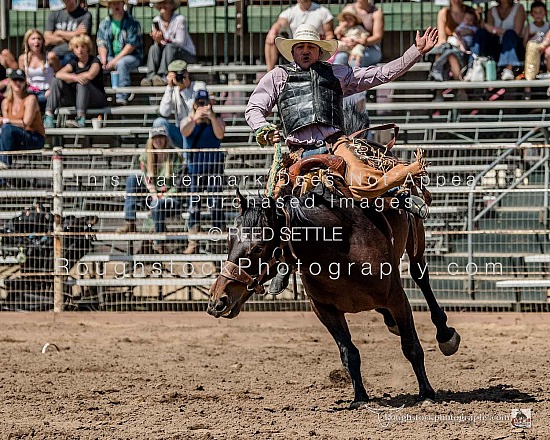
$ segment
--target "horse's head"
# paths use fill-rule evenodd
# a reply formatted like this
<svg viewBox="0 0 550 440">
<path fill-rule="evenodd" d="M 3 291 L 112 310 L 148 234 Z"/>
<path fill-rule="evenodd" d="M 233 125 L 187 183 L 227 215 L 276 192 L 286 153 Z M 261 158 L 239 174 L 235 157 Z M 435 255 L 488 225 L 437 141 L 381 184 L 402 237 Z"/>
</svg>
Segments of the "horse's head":
<svg viewBox="0 0 550 440">
<path fill-rule="evenodd" d="M 280 229 L 284 224 L 277 212 L 276 201 L 270 198 L 260 198 L 248 200 L 237 191 L 240 203 L 241 214 L 236 223 L 236 227 L 230 228 L 228 260 L 222 266 L 220 274 L 210 290 L 210 299 L 207 312 L 216 317 L 234 318 L 239 314 L 242 306 L 254 293 L 263 294 L 264 290 L 263 283 L 272 278 L 276 273 L 276 266 L 280 263 L 283 252 L 280 237 Z"/>
</svg>

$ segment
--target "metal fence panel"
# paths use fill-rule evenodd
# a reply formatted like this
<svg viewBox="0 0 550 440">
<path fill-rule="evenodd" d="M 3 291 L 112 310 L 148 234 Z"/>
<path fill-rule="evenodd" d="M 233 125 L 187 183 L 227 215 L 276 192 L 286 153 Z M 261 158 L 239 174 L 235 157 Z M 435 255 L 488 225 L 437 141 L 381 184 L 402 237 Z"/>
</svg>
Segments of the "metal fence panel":
<svg viewBox="0 0 550 440">
<path fill-rule="evenodd" d="M 9 169 L 1 170 L 0 211 L 1 222 L 0 307 L 4 310 L 41 310 L 53 308 L 57 297 L 64 309 L 139 310 L 203 310 L 211 283 L 227 253 L 225 233 L 217 233 L 215 242 L 208 233 L 213 227 L 211 207 L 206 200 L 213 195 L 223 199 L 227 224 L 231 225 L 238 212 L 233 202 L 236 187 L 254 196 L 264 191 L 265 176 L 272 159 L 271 152 L 255 147 L 228 147 L 225 151 L 225 183 L 213 194 L 206 191 L 192 192 L 187 188 L 176 194 L 183 202 L 167 221 L 167 232 L 155 233 L 147 210 L 138 211 L 136 232 L 120 233 L 116 231 L 124 224 L 125 184 L 130 175 L 138 173 L 138 159 L 144 148 L 134 149 L 61 149 L 16 153 Z M 549 172 L 547 162 L 548 144 L 523 143 L 514 148 L 514 144 L 466 144 L 461 146 L 425 145 L 432 167 L 430 189 L 433 195 L 432 212 L 426 223 L 427 237 L 426 255 L 432 286 L 440 302 L 448 308 L 464 308 L 538 310 L 546 308 L 549 283 L 547 276 L 549 238 L 548 211 Z M 307 309 L 308 305 L 299 282 L 297 298 L 290 290 L 278 298 L 256 298 L 247 307 L 252 310 Z M 187 228 L 189 198 L 203 196 L 201 230 L 193 235 Z M 407 292 L 414 307 L 426 307 L 421 295 L 409 275 L 408 258 L 404 257 L 400 268 Z M 200 253 L 191 255 L 181 254 L 190 239 L 199 240 Z M 401 145 L 394 148 L 400 157 L 410 159 L 417 146 Z M 508 150 L 512 151 L 486 173 L 487 164 Z M 166 245 L 160 254 L 153 249 L 154 242 Z M 473 188 L 472 182 L 481 175 L 479 184 Z"/>
</svg>

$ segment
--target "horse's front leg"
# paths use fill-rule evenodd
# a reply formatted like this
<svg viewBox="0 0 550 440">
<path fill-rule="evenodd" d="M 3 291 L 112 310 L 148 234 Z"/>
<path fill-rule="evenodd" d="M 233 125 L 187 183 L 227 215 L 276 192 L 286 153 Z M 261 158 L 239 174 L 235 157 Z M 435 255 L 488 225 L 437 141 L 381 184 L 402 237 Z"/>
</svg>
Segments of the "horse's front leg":
<svg viewBox="0 0 550 440">
<path fill-rule="evenodd" d="M 351 378 L 354 391 L 354 399 L 351 405 L 353 409 L 357 408 L 363 404 L 367 403 L 369 399 L 363 384 L 361 374 L 361 363 L 359 351 L 352 341 L 348 326 L 343 312 L 339 311 L 335 307 L 317 303 L 313 300 L 311 300 L 312 307 L 317 316 L 328 330 L 336 342 L 339 349 L 342 363 L 349 373 Z"/>
</svg>

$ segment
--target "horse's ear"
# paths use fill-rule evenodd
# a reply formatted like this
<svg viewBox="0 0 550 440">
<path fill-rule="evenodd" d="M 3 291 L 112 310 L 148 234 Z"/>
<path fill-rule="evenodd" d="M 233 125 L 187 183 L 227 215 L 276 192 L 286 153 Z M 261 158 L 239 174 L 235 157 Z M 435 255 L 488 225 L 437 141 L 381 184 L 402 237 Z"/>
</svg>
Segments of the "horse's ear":
<svg viewBox="0 0 550 440">
<path fill-rule="evenodd" d="M 236 194 L 239 200 L 239 204 L 240 214 L 242 215 L 246 209 L 247 207 L 247 200 L 240 192 L 238 188 L 236 190 Z"/>
</svg>

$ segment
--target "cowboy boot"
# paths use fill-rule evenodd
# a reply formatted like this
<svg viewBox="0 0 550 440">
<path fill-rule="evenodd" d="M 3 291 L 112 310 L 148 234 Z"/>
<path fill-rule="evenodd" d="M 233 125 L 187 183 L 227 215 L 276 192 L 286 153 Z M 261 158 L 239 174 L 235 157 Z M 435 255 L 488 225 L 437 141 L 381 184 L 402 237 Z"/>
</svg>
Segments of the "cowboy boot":
<svg viewBox="0 0 550 440">
<path fill-rule="evenodd" d="M 198 242 L 195 240 L 189 239 L 187 248 L 183 251 L 183 254 L 187 255 L 194 254 L 198 251 Z M 189 234 L 196 234 L 200 232 L 200 227 L 199 225 L 195 225 L 190 228 L 189 229 Z"/>
<path fill-rule="evenodd" d="M 286 274 L 282 274 L 277 272 L 276 276 L 272 279 L 269 286 L 268 293 L 274 295 L 280 294 L 282 292 L 287 288 L 289 283 L 290 275 L 292 271 L 289 269 Z"/>
<path fill-rule="evenodd" d="M 124 226 L 123 226 L 115 231 L 119 234 L 132 233 L 136 232 L 136 224 L 135 220 L 126 220 Z"/>
</svg>

